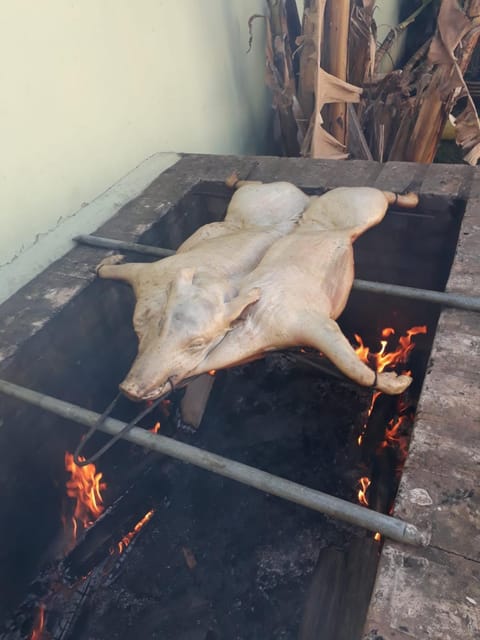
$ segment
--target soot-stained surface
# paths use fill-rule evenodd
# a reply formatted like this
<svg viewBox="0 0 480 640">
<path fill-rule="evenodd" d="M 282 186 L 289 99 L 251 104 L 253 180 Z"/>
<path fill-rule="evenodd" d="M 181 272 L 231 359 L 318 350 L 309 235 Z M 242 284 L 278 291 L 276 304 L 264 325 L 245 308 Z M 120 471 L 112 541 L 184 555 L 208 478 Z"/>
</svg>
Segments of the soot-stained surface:
<svg viewBox="0 0 480 640">
<path fill-rule="evenodd" d="M 150 494 L 155 496 L 153 504 L 146 502 L 145 510 L 155 506 L 155 515 L 126 554 L 117 579 L 104 581 L 91 594 L 71 636 L 76 640 L 149 638 L 167 640 L 292 640 L 297 638 L 306 596 L 320 549 L 344 547 L 360 532 L 314 512 L 179 462 L 160 458 L 150 476 Z M 355 444 L 370 394 L 350 385 L 288 363 L 285 359 L 278 356 L 218 375 L 202 426 L 196 434 L 174 428 L 175 408 L 169 421 L 162 422 L 163 433 L 323 491 L 353 500 L 359 472 L 358 452 Z"/>
</svg>

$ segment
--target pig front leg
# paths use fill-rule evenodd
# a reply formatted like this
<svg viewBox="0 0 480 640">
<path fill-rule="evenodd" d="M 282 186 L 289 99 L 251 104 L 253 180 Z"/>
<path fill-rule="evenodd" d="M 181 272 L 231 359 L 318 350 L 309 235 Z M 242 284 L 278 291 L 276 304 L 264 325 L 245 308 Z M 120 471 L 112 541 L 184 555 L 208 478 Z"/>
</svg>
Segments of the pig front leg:
<svg viewBox="0 0 480 640">
<path fill-rule="evenodd" d="M 361 361 L 335 321 L 327 317 L 317 316 L 309 316 L 305 320 L 301 329 L 301 339 L 304 346 L 311 346 L 322 352 L 342 373 L 362 386 L 373 387 L 389 395 L 401 394 L 410 384 L 412 380 L 409 376 L 397 374 L 393 372 L 386 372 L 377 374 L 367 365 Z"/>
<path fill-rule="evenodd" d="M 135 263 L 119 264 L 124 260 L 124 256 L 120 254 L 109 256 L 100 262 L 96 269 L 96 273 L 100 278 L 109 279 L 122 280 L 133 284 L 136 276 L 143 265 Z"/>
</svg>

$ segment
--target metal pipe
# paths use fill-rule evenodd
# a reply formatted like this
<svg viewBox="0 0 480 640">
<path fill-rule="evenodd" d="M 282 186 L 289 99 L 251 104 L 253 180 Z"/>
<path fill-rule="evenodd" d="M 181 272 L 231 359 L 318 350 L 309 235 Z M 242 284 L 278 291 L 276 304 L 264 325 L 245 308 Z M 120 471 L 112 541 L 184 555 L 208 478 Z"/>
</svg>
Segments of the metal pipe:
<svg viewBox="0 0 480 640">
<path fill-rule="evenodd" d="M 111 249 L 117 249 L 139 253 L 147 255 L 152 255 L 158 257 L 167 257 L 176 253 L 174 250 L 167 249 L 153 246 L 121 241 L 93 235 L 79 235 L 73 238 L 73 240 L 78 243 L 90 246 Z"/>
<path fill-rule="evenodd" d="M 420 531 L 413 525 L 400 520 L 301 485 L 249 466 L 172 439 L 134 426 L 131 431 L 124 435 L 124 439 L 138 445 L 194 465 L 311 509 L 381 534 L 393 540 L 414 545 L 428 545 L 428 535 Z M 99 414 L 75 405 L 34 391 L 0 379 L 0 392 L 34 405 L 70 420 L 86 426 L 93 426 L 98 420 Z M 124 423 L 109 417 L 99 428 L 103 431 L 114 436 L 125 427 Z"/>
<path fill-rule="evenodd" d="M 478 312 L 480 311 L 480 297 L 468 296 L 391 284 L 355 279 L 353 283 L 353 289 L 367 292 L 390 295 L 439 304 L 443 306 Z M 148 255 L 163 257 L 174 254 L 174 251 L 151 246 L 113 240 L 96 236 L 81 235 L 74 238 L 76 242 L 93 246 L 137 252 Z"/>
<path fill-rule="evenodd" d="M 480 297 L 468 296 L 444 292 L 441 292 L 378 282 L 355 279 L 353 286 L 354 289 L 367 292 L 388 294 L 401 297 L 428 302 L 437 303 L 443 306 L 479 312 L 480 310 Z"/>
</svg>

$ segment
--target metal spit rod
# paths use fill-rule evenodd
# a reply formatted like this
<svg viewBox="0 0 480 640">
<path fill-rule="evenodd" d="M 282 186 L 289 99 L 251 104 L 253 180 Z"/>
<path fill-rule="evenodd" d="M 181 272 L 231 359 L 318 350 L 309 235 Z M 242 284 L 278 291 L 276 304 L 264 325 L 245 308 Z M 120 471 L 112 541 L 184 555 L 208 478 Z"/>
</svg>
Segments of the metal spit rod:
<svg viewBox="0 0 480 640">
<path fill-rule="evenodd" d="M 172 457 L 237 481 L 260 490 L 333 517 L 381 534 L 393 540 L 404 543 L 426 546 L 429 541 L 428 534 L 420 531 L 413 525 L 400 520 L 301 485 L 249 466 L 172 439 L 134 426 L 124 439 L 143 447 Z M 70 420 L 89 427 L 97 423 L 99 414 L 81 407 L 0 379 L 0 392 L 28 403 L 32 404 Z M 118 434 L 125 426 L 124 422 L 108 417 L 98 428 L 112 435 Z"/>
<path fill-rule="evenodd" d="M 353 289 L 374 293 L 385 294 L 439 304 L 448 307 L 480 312 L 480 297 L 462 295 L 390 284 L 378 282 L 355 279 L 353 285 Z M 158 257 L 166 257 L 175 253 L 175 251 L 148 245 L 119 241 L 92 235 L 80 235 L 73 238 L 77 243 L 97 247 L 130 251 Z"/>
</svg>

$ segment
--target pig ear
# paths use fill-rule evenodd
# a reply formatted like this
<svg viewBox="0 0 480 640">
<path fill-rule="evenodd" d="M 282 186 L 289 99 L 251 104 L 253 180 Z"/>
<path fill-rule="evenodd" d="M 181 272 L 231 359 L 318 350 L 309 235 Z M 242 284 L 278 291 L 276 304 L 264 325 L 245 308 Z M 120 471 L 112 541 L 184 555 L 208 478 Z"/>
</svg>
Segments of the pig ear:
<svg viewBox="0 0 480 640">
<path fill-rule="evenodd" d="M 178 274 L 177 274 L 173 283 L 175 290 L 180 291 L 192 285 L 194 276 L 195 270 L 194 268 L 184 268 L 179 270 Z"/>
<path fill-rule="evenodd" d="M 226 309 L 226 318 L 229 324 L 238 319 L 245 310 L 260 299 L 261 293 L 260 288 L 253 288 L 245 294 L 241 294 L 225 305 Z"/>
</svg>

